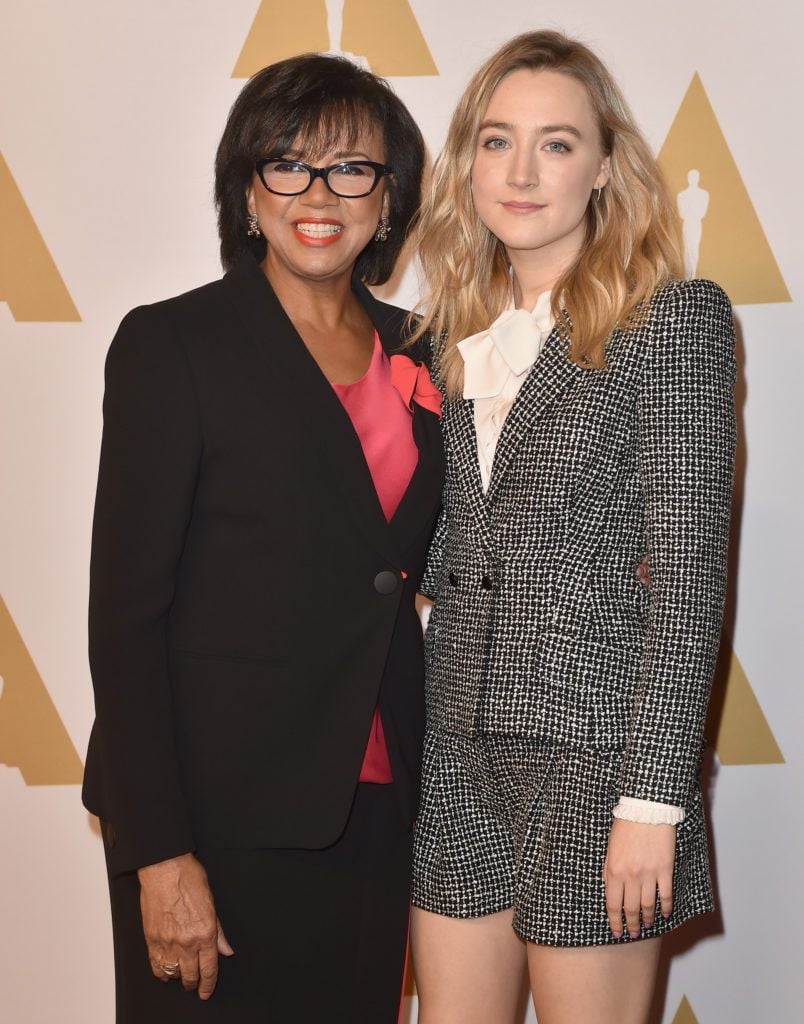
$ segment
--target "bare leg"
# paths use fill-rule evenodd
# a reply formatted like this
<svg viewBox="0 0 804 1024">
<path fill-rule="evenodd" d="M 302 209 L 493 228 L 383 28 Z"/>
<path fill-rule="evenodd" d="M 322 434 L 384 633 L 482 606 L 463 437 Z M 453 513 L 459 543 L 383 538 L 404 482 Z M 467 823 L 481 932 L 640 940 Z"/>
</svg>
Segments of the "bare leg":
<svg viewBox="0 0 804 1024">
<path fill-rule="evenodd" d="M 513 910 L 473 919 L 455 919 L 414 908 L 412 913 L 411 932 L 412 955 L 419 999 L 418 1024 L 515 1024 L 527 968 L 526 944 L 512 930 Z"/>
<path fill-rule="evenodd" d="M 528 943 L 528 962 L 532 994 L 539 1024 L 645 1024 L 650 1010 L 656 978 L 661 939 L 653 938 L 623 945 L 576 948 L 557 948 Z"/>
</svg>

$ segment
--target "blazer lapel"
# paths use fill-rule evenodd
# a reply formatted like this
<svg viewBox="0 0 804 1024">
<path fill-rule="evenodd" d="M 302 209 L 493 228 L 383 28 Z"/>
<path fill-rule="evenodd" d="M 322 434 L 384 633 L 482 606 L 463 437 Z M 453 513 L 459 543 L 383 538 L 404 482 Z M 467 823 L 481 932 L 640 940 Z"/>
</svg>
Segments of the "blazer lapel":
<svg viewBox="0 0 804 1024">
<path fill-rule="evenodd" d="M 486 500 L 482 487 L 477 450 L 477 437 L 474 420 L 474 401 L 457 399 L 445 403 L 445 424 L 446 446 L 452 470 L 463 492 L 468 507 L 476 522 L 478 540 L 490 551 L 493 547 Z"/>
<path fill-rule="evenodd" d="M 412 477 L 389 525 L 400 547 L 405 547 L 405 538 L 418 538 L 423 530 L 432 528 L 433 517 L 440 503 L 444 476 L 444 457 L 440 424 L 435 413 L 421 408 L 414 403 L 413 416 L 413 436 L 418 449 L 418 461 Z"/>
<path fill-rule="evenodd" d="M 488 503 L 493 499 L 510 464 L 523 440 L 534 424 L 552 405 L 558 397 L 575 386 L 583 373 L 587 372 L 569 359 L 567 340 L 555 326 L 546 341 L 543 349 L 522 385 L 506 418 L 496 447 L 489 486 L 485 498 Z"/>
<path fill-rule="evenodd" d="M 400 566 L 401 556 L 384 516 L 359 439 L 346 412 L 331 385 L 321 371 L 284 310 L 260 267 L 251 256 L 247 255 L 223 278 L 235 307 L 255 343 L 271 389 L 290 389 L 297 397 L 299 439 L 307 437 L 319 453 L 322 473 L 341 495 L 360 525 L 366 539 L 385 560 L 396 567 Z M 361 285 L 357 295 L 363 303 L 367 289 Z M 387 324 L 374 325 L 378 327 L 388 333 Z"/>
</svg>

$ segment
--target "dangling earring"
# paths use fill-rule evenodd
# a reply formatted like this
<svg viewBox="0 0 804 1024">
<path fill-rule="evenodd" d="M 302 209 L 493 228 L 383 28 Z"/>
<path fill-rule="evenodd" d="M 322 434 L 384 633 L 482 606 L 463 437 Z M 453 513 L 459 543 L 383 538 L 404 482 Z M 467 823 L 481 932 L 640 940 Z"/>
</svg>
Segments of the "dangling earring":
<svg viewBox="0 0 804 1024">
<path fill-rule="evenodd" d="M 597 187 L 596 190 L 596 202 L 599 202 L 601 197 L 602 187 Z"/>
<path fill-rule="evenodd" d="M 247 236 L 257 238 L 261 236 L 261 233 L 257 216 L 254 212 L 247 215 Z"/>
<path fill-rule="evenodd" d="M 373 239 L 378 242 L 385 242 L 390 234 L 391 229 L 389 220 L 386 216 L 382 216 L 379 222 Z"/>
</svg>

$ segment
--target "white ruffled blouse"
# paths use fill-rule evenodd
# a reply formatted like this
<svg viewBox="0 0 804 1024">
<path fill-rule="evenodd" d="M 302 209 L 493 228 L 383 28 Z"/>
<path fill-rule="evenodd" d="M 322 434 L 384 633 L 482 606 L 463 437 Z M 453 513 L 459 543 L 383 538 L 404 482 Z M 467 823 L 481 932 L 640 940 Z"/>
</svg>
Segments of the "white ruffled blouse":
<svg viewBox="0 0 804 1024">
<path fill-rule="evenodd" d="M 464 362 L 464 377 L 463 398 L 474 400 L 474 413 L 480 473 L 484 492 L 488 490 L 495 451 L 502 427 L 520 388 L 543 346 L 554 324 L 550 302 L 550 292 L 543 292 L 532 311 L 510 308 L 500 315 L 487 330 L 471 336 L 457 343 Z"/>
</svg>

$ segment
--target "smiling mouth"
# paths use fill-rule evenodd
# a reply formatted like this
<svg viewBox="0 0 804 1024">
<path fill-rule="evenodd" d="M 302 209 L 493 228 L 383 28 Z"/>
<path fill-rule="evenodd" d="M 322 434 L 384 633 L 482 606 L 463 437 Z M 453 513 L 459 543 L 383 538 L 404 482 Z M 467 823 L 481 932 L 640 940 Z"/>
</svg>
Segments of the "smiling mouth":
<svg viewBox="0 0 804 1024">
<path fill-rule="evenodd" d="M 296 231 L 305 236 L 313 239 L 317 239 L 333 237 L 339 235 L 343 229 L 343 225 L 337 223 L 333 223 L 314 221 L 298 221 L 293 224 Z"/>
</svg>

